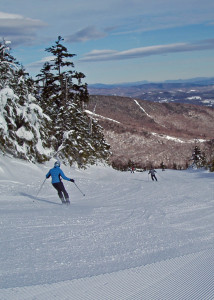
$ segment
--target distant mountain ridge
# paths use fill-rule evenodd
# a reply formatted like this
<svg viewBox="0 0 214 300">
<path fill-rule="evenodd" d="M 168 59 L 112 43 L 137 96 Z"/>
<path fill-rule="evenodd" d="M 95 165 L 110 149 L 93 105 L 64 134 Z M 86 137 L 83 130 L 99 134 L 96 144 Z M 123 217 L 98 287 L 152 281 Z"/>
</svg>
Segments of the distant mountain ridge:
<svg viewBox="0 0 214 300">
<path fill-rule="evenodd" d="M 175 84 L 177 87 L 177 84 L 187 85 L 188 86 L 192 84 L 195 85 L 201 85 L 206 86 L 213 85 L 214 83 L 214 77 L 195 77 L 197 78 L 184 79 L 168 80 L 157 82 L 148 81 L 146 80 L 134 82 L 129 82 L 110 84 L 105 84 L 101 83 L 89 84 L 89 88 L 104 88 L 109 89 L 117 87 L 133 87 L 143 85 L 149 85 L 156 86 L 170 84 Z"/>
<path fill-rule="evenodd" d="M 156 83 L 144 81 L 138 82 L 115 84 L 107 85 L 103 84 L 99 84 L 89 85 L 88 91 L 90 95 L 102 95 L 115 96 L 130 97 L 155 102 L 164 103 L 179 103 L 194 104 L 198 105 L 214 107 L 214 77 L 210 78 L 202 78 L 195 78 L 184 80 L 169 80 L 162 82 Z"/>
</svg>

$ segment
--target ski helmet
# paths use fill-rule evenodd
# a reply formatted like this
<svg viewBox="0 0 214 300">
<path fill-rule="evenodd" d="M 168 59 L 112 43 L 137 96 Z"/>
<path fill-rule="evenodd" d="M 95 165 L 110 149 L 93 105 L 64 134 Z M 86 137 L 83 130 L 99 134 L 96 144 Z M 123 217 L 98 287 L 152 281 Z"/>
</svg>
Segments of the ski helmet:
<svg viewBox="0 0 214 300">
<path fill-rule="evenodd" d="M 60 163 L 61 162 L 57 161 L 54 163 L 54 167 L 60 167 Z"/>
</svg>

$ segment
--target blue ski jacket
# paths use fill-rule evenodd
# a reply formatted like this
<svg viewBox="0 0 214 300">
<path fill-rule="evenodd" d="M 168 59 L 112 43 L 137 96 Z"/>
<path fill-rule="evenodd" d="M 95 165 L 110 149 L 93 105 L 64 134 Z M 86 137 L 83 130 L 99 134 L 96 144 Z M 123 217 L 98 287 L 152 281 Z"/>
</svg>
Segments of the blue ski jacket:
<svg viewBox="0 0 214 300">
<path fill-rule="evenodd" d="M 46 178 L 49 178 L 51 175 L 52 179 L 52 183 L 57 183 L 61 181 L 61 177 L 66 180 L 68 181 L 72 180 L 71 179 L 65 176 L 63 172 L 60 168 L 60 167 L 57 166 L 53 168 L 49 170 L 50 171 L 46 174 Z"/>
</svg>

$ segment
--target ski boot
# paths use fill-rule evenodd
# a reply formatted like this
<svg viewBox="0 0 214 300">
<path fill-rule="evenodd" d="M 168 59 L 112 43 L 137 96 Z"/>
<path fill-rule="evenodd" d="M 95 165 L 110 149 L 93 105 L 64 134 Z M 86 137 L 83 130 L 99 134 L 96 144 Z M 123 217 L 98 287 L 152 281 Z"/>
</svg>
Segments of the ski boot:
<svg viewBox="0 0 214 300">
<path fill-rule="evenodd" d="M 62 204 L 66 204 L 66 200 L 65 202 L 64 198 L 60 198 L 60 199 L 62 203 Z"/>
<path fill-rule="evenodd" d="M 70 202 L 68 198 L 66 198 L 66 202 L 65 202 L 68 206 L 70 203 Z"/>
</svg>

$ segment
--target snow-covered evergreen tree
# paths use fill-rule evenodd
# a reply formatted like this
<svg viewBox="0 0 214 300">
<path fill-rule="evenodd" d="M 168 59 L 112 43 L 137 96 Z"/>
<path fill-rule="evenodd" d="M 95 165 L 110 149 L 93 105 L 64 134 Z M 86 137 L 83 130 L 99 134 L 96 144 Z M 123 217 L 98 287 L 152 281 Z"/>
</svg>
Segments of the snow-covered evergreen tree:
<svg viewBox="0 0 214 300">
<path fill-rule="evenodd" d="M 205 156 L 201 151 L 199 147 L 199 146 L 196 145 L 193 150 L 192 156 L 191 160 L 193 160 L 193 162 L 191 166 L 191 167 L 200 168 L 204 166 L 205 166 Z"/>
<path fill-rule="evenodd" d="M 76 54 L 69 54 L 67 49 L 62 43 L 63 39 L 59 36 L 54 46 L 47 48 L 46 51 L 52 54 L 53 58 L 50 62 L 46 63 L 37 77 L 40 84 L 39 88 L 38 97 L 41 106 L 46 114 L 50 117 L 51 121 L 50 126 L 46 129 L 49 133 L 49 140 L 55 151 L 55 155 L 66 163 L 72 164 L 75 161 L 81 166 L 94 163 L 98 160 L 106 160 L 110 154 L 109 149 L 109 145 L 105 143 L 101 128 L 94 120 L 91 124 L 91 120 L 84 111 L 85 104 L 89 101 L 89 97 L 87 88 L 87 84 L 83 83 L 82 80 L 85 76 L 83 73 L 75 71 L 73 62 L 69 60 Z M 93 125 L 93 131 L 92 129 L 91 125 Z"/>
<path fill-rule="evenodd" d="M 34 89 L 34 85 L 33 81 L 19 64 L 10 54 L 10 49 L 7 42 L 3 41 L 0 44 L 0 69 L 1 73 L 0 88 L 0 148 L 3 153 L 9 153 L 17 157 L 40 162 L 48 159 L 50 150 L 45 143 L 46 139 L 46 132 L 45 128 L 50 120 L 49 117 L 44 114 L 41 108 L 37 103 L 36 99 L 33 95 Z"/>
<path fill-rule="evenodd" d="M 209 146 L 209 151 L 207 153 L 207 158 L 206 156 L 207 161 L 206 166 L 211 172 L 214 172 L 214 139 L 211 139 L 211 140 L 207 142 L 208 148 Z"/>
</svg>

